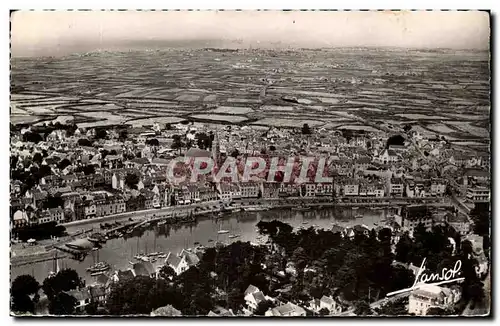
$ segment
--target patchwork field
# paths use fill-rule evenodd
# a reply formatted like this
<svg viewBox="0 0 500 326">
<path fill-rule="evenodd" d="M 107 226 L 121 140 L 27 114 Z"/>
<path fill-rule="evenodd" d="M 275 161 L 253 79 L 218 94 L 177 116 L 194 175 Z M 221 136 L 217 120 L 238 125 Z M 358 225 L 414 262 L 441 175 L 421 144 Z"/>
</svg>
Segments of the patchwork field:
<svg viewBox="0 0 500 326">
<path fill-rule="evenodd" d="M 415 50 L 405 51 L 377 49 L 333 49 L 292 51 L 244 50 L 222 54 L 217 51 L 172 49 L 168 51 L 149 52 L 145 51 L 98 53 L 88 56 L 75 55 L 62 58 L 38 59 L 16 58 L 11 61 L 11 92 L 10 115 L 12 124 L 29 124 L 41 121 L 53 121 L 59 116 L 73 116 L 81 127 L 107 126 L 122 124 L 137 126 L 150 125 L 155 122 L 170 123 L 187 120 L 220 124 L 245 123 L 261 127 L 275 126 L 296 128 L 306 124 L 330 129 L 345 128 L 371 130 L 399 130 L 406 124 L 412 123 L 413 129 L 425 135 L 434 135 L 465 142 L 483 142 L 489 139 L 490 110 L 489 71 L 488 52 L 422 51 Z"/>
</svg>

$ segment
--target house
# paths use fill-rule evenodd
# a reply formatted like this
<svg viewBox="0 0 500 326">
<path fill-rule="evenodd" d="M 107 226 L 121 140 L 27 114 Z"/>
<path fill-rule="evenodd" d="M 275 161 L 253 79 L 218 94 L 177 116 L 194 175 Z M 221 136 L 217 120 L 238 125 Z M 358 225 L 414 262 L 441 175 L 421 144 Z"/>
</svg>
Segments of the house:
<svg viewBox="0 0 500 326">
<path fill-rule="evenodd" d="M 13 227 L 16 228 L 22 227 L 28 225 L 29 223 L 29 218 L 27 213 L 23 210 L 18 210 L 14 213 L 13 218 Z"/>
<path fill-rule="evenodd" d="M 278 198 L 279 196 L 280 184 L 276 182 L 264 182 L 261 186 L 262 190 L 262 194 L 263 198 Z"/>
<path fill-rule="evenodd" d="M 135 276 L 144 276 L 156 278 L 156 271 L 152 263 L 148 261 L 143 261 L 141 262 L 134 263 L 132 269 Z"/>
<path fill-rule="evenodd" d="M 115 272 L 112 277 L 112 281 L 115 282 L 123 281 L 132 279 L 135 277 L 134 272 L 130 269 L 124 271 L 120 270 L 116 271 Z"/>
<path fill-rule="evenodd" d="M 241 193 L 240 189 L 237 184 L 233 184 L 219 183 L 218 186 L 219 195 L 219 199 L 223 201 L 232 201 L 233 199 L 237 199 L 241 198 Z"/>
<path fill-rule="evenodd" d="M 104 305 L 106 302 L 106 287 L 102 285 L 97 285 L 93 286 L 90 286 L 89 289 L 90 297 L 91 301 L 100 305 Z"/>
<path fill-rule="evenodd" d="M 446 190 L 446 182 L 442 179 L 438 178 L 434 178 L 432 179 L 431 180 L 431 185 L 430 192 L 432 196 L 442 196 L 445 194 Z"/>
<path fill-rule="evenodd" d="M 185 258 L 185 256 L 180 257 L 170 252 L 165 260 L 165 265 L 167 265 L 171 267 L 178 276 L 189 268 L 189 265 Z"/>
<path fill-rule="evenodd" d="M 407 206 L 405 215 L 402 221 L 402 226 L 408 229 L 412 233 L 419 224 L 423 224 L 426 229 L 430 229 L 432 227 L 433 221 L 432 215 L 430 213 L 427 206 L 418 205 Z"/>
<path fill-rule="evenodd" d="M 490 190 L 488 187 L 482 186 L 472 186 L 474 187 L 469 187 L 467 190 L 466 198 L 470 201 L 475 203 L 482 202 L 489 202 L 490 200 Z"/>
<path fill-rule="evenodd" d="M 392 178 L 389 180 L 389 184 L 388 189 L 389 195 L 399 197 L 403 196 L 404 190 L 404 186 L 403 182 L 401 178 Z"/>
<path fill-rule="evenodd" d="M 314 197 L 316 193 L 316 183 L 306 183 L 306 184 L 302 186 L 302 190 L 303 196 L 308 197 Z"/>
<path fill-rule="evenodd" d="M 264 294 L 256 287 L 252 285 L 249 285 L 244 294 L 244 299 L 246 303 L 246 304 L 251 311 L 255 311 L 256 310 L 259 303 L 267 300 Z"/>
<path fill-rule="evenodd" d="M 328 296 L 323 296 L 320 300 L 320 310 L 324 308 L 328 309 L 330 312 L 330 314 L 337 314 L 343 311 L 340 305 L 332 298 Z"/>
<path fill-rule="evenodd" d="M 154 317 L 177 317 L 182 316 L 182 312 L 176 309 L 171 305 L 167 305 L 156 309 L 151 312 L 151 316 Z"/>
<path fill-rule="evenodd" d="M 258 183 L 251 181 L 247 182 L 244 182 L 240 183 L 241 198 L 256 198 L 259 196 L 260 190 L 260 186 Z"/>
<path fill-rule="evenodd" d="M 344 196 L 358 196 L 359 194 L 359 185 L 355 180 L 351 179 L 352 180 L 348 180 L 345 182 L 343 190 Z"/>
<path fill-rule="evenodd" d="M 76 299 L 77 303 L 75 309 L 76 312 L 84 312 L 87 305 L 90 304 L 91 299 L 89 290 L 86 288 L 82 288 L 84 289 L 76 289 L 64 292 L 67 294 L 74 297 Z"/>
<path fill-rule="evenodd" d="M 200 260 L 200 259 L 195 253 L 188 249 L 188 250 L 183 249 L 179 255 L 178 256 L 184 258 L 189 268 L 190 267 L 197 265 Z"/>
<path fill-rule="evenodd" d="M 451 308 L 461 299 L 461 292 L 459 286 L 454 286 L 450 288 L 442 287 L 435 285 L 431 285 L 429 284 L 411 292 L 409 299 L 408 313 L 421 316 L 425 316 L 430 307 L 434 307 L 444 309 Z"/>
<path fill-rule="evenodd" d="M 310 301 L 309 309 L 310 309 L 316 313 L 320 313 L 318 312 L 323 309 L 328 309 L 329 313 L 329 315 L 334 315 L 342 312 L 342 307 L 332 298 L 328 296 L 324 296 L 320 299 L 314 299 Z"/>
<path fill-rule="evenodd" d="M 293 317 L 306 316 L 306 313 L 305 309 L 294 304 L 289 302 L 289 303 L 281 305 L 277 307 L 268 310 L 265 314 L 265 316 L 284 317 Z"/>
<path fill-rule="evenodd" d="M 212 317 L 230 317 L 235 316 L 231 309 L 228 310 L 222 307 L 218 306 L 213 309 L 215 310 L 211 310 L 207 316 Z"/>
<path fill-rule="evenodd" d="M 398 154 L 392 149 L 386 149 L 379 155 L 378 160 L 382 163 L 384 164 L 395 163 L 401 160 Z"/>
</svg>

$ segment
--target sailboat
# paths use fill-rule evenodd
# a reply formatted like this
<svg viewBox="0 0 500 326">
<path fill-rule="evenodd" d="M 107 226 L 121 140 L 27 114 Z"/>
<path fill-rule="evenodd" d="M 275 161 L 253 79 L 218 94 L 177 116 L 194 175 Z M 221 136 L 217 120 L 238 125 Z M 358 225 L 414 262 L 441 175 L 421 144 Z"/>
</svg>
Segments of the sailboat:
<svg viewBox="0 0 500 326">
<path fill-rule="evenodd" d="M 225 234 L 229 233 L 229 230 L 224 230 L 223 231 L 222 226 L 221 224 L 218 232 L 218 234 Z"/>
</svg>

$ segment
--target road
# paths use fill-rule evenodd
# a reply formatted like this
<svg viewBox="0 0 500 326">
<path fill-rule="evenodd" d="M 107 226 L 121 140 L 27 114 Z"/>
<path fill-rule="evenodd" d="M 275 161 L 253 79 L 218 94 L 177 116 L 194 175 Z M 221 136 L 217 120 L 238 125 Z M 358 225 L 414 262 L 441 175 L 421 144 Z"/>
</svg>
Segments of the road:
<svg viewBox="0 0 500 326">
<path fill-rule="evenodd" d="M 407 297 L 409 296 L 411 292 L 407 292 L 399 294 L 398 294 L 388 298 L 386 297 L 370 304 L 370 308 L 373 310 L 382 306 L 390 302 L 393 302 L 401 298 Z M 352 308 L 336 316 L 357 316 L 354 312 L 355 308 Z"/>
<path fill-rule="evenodd" d="M 484 290 L 485 296 L 482 302 L 476 304 L 474 308 L 471 308 L 473 302 L 469 302 L 462 314 L 464 316 L 481 316 L 488 315 L 491 311 L 491 294 L 492 296 L 491 287 L 491 281 L 490 276 L 491 272 L 489 270 L 487 277 L 483 282 L 484 286 Z"/>
</svg>

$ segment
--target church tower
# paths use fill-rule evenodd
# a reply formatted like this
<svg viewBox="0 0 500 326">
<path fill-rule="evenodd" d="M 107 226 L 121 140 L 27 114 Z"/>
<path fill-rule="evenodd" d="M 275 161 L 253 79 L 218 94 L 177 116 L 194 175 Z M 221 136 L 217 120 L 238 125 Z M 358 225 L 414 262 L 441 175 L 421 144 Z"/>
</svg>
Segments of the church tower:
<svg viewBox="0 0 500 326">
<path fill-rule="evenodd" d="M 218 135 L 218 130 L 216 130 L 213 141 L 212 142 L 212 159 L 214 163 L 214 168 L 218 168 L 219 164 L 220 154 L 220 147 Z"/>
</svg>

